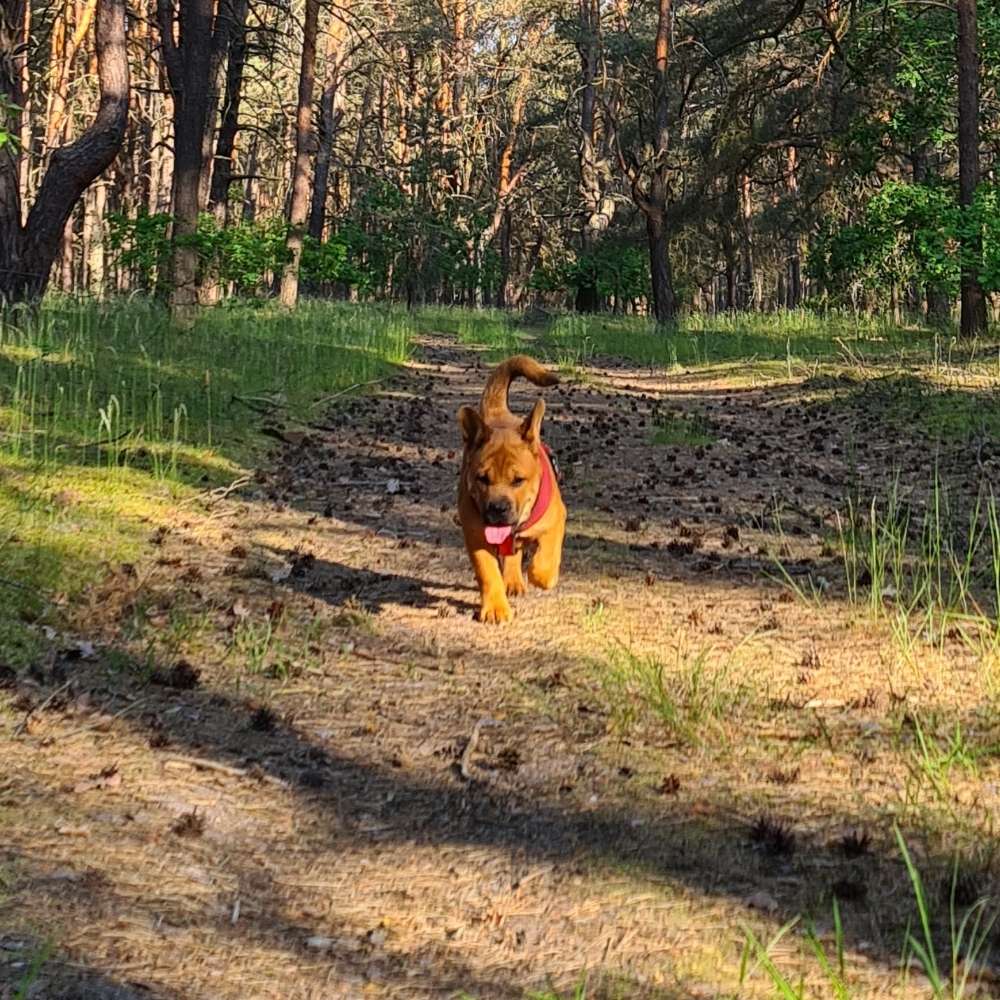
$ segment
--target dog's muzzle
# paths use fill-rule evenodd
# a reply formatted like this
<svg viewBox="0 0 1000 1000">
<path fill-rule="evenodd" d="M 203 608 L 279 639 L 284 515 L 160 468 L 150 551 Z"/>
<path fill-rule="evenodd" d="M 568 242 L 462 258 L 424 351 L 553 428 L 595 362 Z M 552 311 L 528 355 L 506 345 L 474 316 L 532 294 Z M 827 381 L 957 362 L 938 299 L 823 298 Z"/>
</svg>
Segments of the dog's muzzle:
<svg viewBox="0 0 1000 1000">
<path fill-rule="evenodd" d="M 513 504 L 508 500 L 495 500 L 489 502 L 485 507 L 483 514 L 485 524 L 493 526 L 512 526 L 517 522 L 516 514 Z"/>
</svg>

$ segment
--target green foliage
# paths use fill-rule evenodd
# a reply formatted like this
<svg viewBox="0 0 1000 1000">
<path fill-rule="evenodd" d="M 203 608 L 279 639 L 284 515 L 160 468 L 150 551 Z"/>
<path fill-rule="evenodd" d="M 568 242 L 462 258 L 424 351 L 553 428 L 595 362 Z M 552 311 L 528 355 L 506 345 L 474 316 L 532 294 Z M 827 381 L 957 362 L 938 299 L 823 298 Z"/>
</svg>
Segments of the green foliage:
<svg viewBox="0 0 1000 1000">
<path fill-rule="evenodd" d="M 220 227 L 213 216 L 204 213 L 199 220 L 197 243 L 202 268 L 214 268 L 220 280 L 234 283 L 239 293 L 253 294 L 263 291 L 270 276 L 277 272 L 287 259 L 286 242 L 287 228 L 281 219 L 268 219 L 242 222 L 234 226 Z"/>
<path fill-rule="evenodd" d="M 339 282 L 356 287 L 362 283 L 363 274 L 351 264 L 351 244 L 345 234 L 334 234 L 325 243 L 308 236 L 305 240 L 301 262 L 301 276 L 304 281 L 315 284 L 330 284 Z"/>
<path fill-rule="evenodd" d="M 165 288 L 169 273 L 172 256 L 169 232 L 171 217 L 165 213 L 150 214 L 143 210 L 133 218 L 123 213 L 111 213 L 108 218 L 107 238 L 113 264 L 130 272 L 134 275 L 140 290 L 148 292 L 160 292 Z"/>
<path fill-rule="evenodd" d="M 302 281 L 308 286 L 353 288 L 363 297 L 434 291 L 445 298 L 478 289 L 491 292 L 499 279 L 499 258 L 493 249 L 476 250 L 485 220 L 461 215 L 454 208 L 442 213 L 434 212 L 389 182 L 376 182 L 362 194 L 351 215 L 340 220 L 325 242 L 306 237 L 301 264 Z M 202 214 L 192 243 L 197 247 L 202 273 L 234 286 L 238 295 L 261 295 L 288 258 L 286 248 L 287 225 L 282 218 L 270 218 L 221 226 L 212 215 Z M 170 215 L 141 213 L 133 218 L 117 212 L 109 218 L 108 242 L 114 265 L 128 270 L 142 290 L 162 295 L 169 287 L 171 254 Z"/>
<path fill-rule="evenodd" d="M 493 288 L 498 275 L 498 260 L 494 251 L 486 250 L 480 254 L 474 251 L 485 223 L 481 217 L 463 214 L 461 203 L 452 200 L 436 211 L 386 180 L 371 184 L 361 197 L 352 216 L 338 227 L 337 235 L 348 247 L 348 280 L 363 294 L 437 290 L 445 299 L 456 292 Z"/>
<path fill-rule="evenodd" d="M 889 182 L 868 200 L 856 222 L 821 234 L 809 260 L 810 272 L 830 290 L 843 290 L 849 282 L 858 282 L 872 290 L 883 290 L 910 282 L 928 285 L 952 294 L 957 291 L 961 264 L 957 241 L 959 214 L 954 190 L 943 185 L 919 185 L 902 182 Z"/>
<path fill-rule="evenodd" d="M 262 291 L 269 277 L 284 263 L 286 227 L 281 220 L 249 221 L 226 227 L 220 226 L 212 215 L 202 213 L 192 242 L 197 247 L 201 270 L 213 272 L 220 280 L 234 283 L 239 293 L 252 294 Z M 169 287 L 173 247 L 169 235 L 172 217 L 165 213 L 150 214 L 141 212 L 133 218 L 117 212 L 109 216 L 108 241 L 114 265 L 132 272 L 141 290 L 163 295 Z"/>
<path fill-rule="evenodd" d="M 821 232 L 809 260 L 809 271 L 830 291 L 842 293 L 852 281 L 876 292 L 912 283 L 929 286 L 954 297 L 958 291 L 964 248 L 981 241 L 983 255 L 969 262 L 977 266 L 984 289 L 989 292 L 1000 290 L 1000 185 L 987 183 L 980 186 L 972 206 L 965 210 L 958 205 L 955 186 L 941 183 L 917 184 L 894 181 L 886 184 L 867 201 L 854 223 Z"/>
<path fill-rule="evenodd" d="M 12 129 L 21 111 L 20 107 L 7 99 L 4 95 L 0 94 L 0 150 L 9 145 L 16 150 L 18 143 L 18 137 Z"/>
<path fill-rule="evenodd" d="M 648 294 L 650 285 L 648 256 L 641 246 L 624 242 L 619 238 L 605 238 L 588 252 L 582 252 L 556 260 L 540 267 L 533 276 L 530 286 L 540 291 L 555 292 L 562 291 L 577 295 L 581 290 L 592 289 L 598 298 L 605 301 L 613 297 L 617 303 L 633 301 Z"/>
</svg>

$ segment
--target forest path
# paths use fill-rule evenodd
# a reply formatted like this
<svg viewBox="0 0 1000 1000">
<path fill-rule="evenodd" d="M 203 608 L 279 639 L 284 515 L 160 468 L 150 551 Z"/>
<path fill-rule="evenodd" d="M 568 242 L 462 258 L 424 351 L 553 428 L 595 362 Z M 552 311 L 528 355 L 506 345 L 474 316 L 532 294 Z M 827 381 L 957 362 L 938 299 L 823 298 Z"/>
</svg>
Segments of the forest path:
<svg viewBox="0 0 1000 1000">
<path fill-rule="evenodd" d="M 35 708 L 12 748 L 10 778 L 0 780 L 10 892 L 0 943 L 0 979 L 45 927 L 74 965 L 49 965 L 46 996 L 214 998 L 471 997 L 519 999 L 548 983 L 567 992 L 590 973 L 590 996 L 706 997 L 735 994 L 745 919 L 767 935 L 798 912 L 827 912 L 830 884 L 853 885 L 857 903 L 843 903 L 858 983 L 894 983 L 895 938 L 882 940 L 865 892 L 897 872 L 886 852 L 849 860 L 829 845 L 878 814 L 881 798 L 864 793 L 899 780 L 899 762 L 858 757 L 856 728 L 889 699 L 893 681 L 880 664 L 877 636 L 846 631 L 842 615 L 795 601 L 773 579 L 777 551 L 793 577 L 822 569 L 818 535 L 846 477 L 848 427 L 801 398 L 801 380 L 760 383 L 745 370 L 671 375 L 610 362 L 576 366 L 546 396 L 545 438 L 559 459 L 570 520 L 562 581 L 556 592 L 520 598 L 510 626 L 478 624 L 472 575 L 453 516 L 459 445 L 456 408 L 477 399 L 490 367 L 483 353 L 442 337 L 423 337 L 406 369 L 301 430 L 270 427 L 282 443 L 244 496 L 213 500 L 156 529 L 156 565 L 116 568 L 91 599 L 97 640 L 129 624 L 134 670 L 54 660 L 40 678 L 54 698 L 22 702 Z M 526 411 L 539 389 L 516 382 L 511 406 Z M 791 826 L 754 827 L 764 812 Z"/>
</svg>

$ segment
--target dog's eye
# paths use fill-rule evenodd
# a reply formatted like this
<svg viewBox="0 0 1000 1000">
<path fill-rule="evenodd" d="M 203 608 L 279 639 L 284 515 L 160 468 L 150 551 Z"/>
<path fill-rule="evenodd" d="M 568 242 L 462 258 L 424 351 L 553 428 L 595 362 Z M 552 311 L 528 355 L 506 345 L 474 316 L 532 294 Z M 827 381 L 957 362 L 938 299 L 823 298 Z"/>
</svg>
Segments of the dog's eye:
<svg viewBox="0 0 1000 1000">
<path fill-rule="evenodd" d="M 488 486 L 490 483 L 489 475 L 485 473 L 480 473 L 477 477 L 478 482 L 484 485 Z"/>
<path fill-rule="evenodd" d="M 519 476 L 512 479 L 512 486 L 519 487 L 524 484 L 526 478 Z"/>
</svg>

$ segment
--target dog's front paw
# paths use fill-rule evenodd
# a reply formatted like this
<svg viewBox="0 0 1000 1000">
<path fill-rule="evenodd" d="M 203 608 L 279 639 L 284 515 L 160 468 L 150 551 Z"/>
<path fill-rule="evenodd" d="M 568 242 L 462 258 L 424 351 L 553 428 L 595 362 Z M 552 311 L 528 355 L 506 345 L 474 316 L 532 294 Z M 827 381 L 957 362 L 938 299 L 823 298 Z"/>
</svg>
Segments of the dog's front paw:
<svg viewBox="0 0 1000 1000">
<path fill-rule="evenodd" d="M 481 622 L 493 624 L 499 624 L 509 622 L 513 617 L 511 609 L 506 597 L 502 595 L 490 598 L 484 598 L 478 616 Z"/>
<path fill-rule="evenodd" d="M 508 578 L 505 582 L 507 595 L 513 597 L 525 595 L 527 588 L 524 579 L 520 575 L 515 578 Z"/>
</svg>

